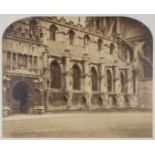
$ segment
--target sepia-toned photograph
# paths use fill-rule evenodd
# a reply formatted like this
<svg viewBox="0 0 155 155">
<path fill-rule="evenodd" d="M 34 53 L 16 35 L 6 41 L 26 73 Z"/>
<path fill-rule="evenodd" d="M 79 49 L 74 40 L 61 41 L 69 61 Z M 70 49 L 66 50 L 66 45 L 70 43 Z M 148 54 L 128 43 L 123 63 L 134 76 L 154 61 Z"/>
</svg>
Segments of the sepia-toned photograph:
<svg viewBox="0 0 155 155">
<path fill-rule="evenodd" d="M 101 138 L 153 138 L 152 100 L 153 78 L 153 38 L 150 30 L 144 22 L 129 17 L 111 16 L 31 16 L 15 21 L 6 28 L 2 40 L 2 112 L 3 116 L 2 121 L 2 134 L 3 138 Z"/>
</svg>

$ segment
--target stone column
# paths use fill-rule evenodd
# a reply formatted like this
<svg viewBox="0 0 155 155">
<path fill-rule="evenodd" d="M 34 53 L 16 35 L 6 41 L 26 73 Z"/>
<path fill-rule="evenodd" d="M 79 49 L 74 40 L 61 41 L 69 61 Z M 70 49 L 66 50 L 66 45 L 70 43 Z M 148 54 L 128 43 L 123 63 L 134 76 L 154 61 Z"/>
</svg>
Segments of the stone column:
<svg viewBox="0 0 155 155">
<path fill-rule="evenodd" d="M 29 55 L 27 55 L 27 70 L 28 72 L 30 67 L 29 62 Z"/>
<path fill-rule="evenodd" d="M 91 20 L 90 23 L 91 21 L 90 27 L 92 31 L 93 28 L 93 18 L 91 18 Z"/>
<path fill-rule="evenodd" d="M 47 82 L 46 79 L 48 79 L 50 83 L 50 74 L 49 76 L 50 65 L 48 68 L 48 61 L 49 61 L 47 57 L 47 55 L 48 51 L 45 50 L 42 55 L 42 59 L 39 58 L 40 73 L 40 75 L 43 79 L 43 89 L 49 89 L 49 86 L 47 86 Z"/>
<path fill-rule="evenodd" d="M 133 94 L 138 95 L 138 74 L 137 74 L 137 69 L 135 70 L 135 94 L 133 89 Z M 133 74 L 133 71 L 132 71 L 132 76 L 134 76 Z M 132 80 L 133 85 L 134 85 L 134 83 L 133 83 L 134 81 Z M 133 87 L 134 87 L 134 86 Z"/>
<path fill-rule="evenodd" d="M 105 68 L 104 59 L 105 58 L 101 57 L 100 62 L 100 97 L 102 101 L 102 106 L 104 107 L 108 106 L 107 105 L 108 100 L 107 99 L 108 95 L 106 89 L 106 77 Z"/>
<path fill-rule="evenodd" d="M 103 18 L 103 28 L 106 28 L 107 27 L 106 18 Z"/>
<path fill-rule="evenodd" d="M 90 74 L 90 70 L 89 63 L 90 59 L 88 54 L 86 52 L 84 55 L 84 88 L 83 86 L 84 90 L 84 97 L 86 101 L 86 106 L 88 106 L 88 108 L 91 108 L 91 83 L 90 79 L 91 81 Z"/>
<path fill-rule="evenodd" d="M 44 97 L 44 90 L 41 85 L 40 91 L 40 95 L 41 99 L 39 107 L 38 105 L 39 114 L 41 114 L 45 112 L 45 108 Z M 42 82 L 40 80 L 41 83 L 40 84 L 42 85 Z"/>
<path fill-rule="evenodd" d="M 11 50 L 10 55 L 10 68 L 12 72 L 13 69 L 13 52 Z"/>
<path fill-rule="evenodd" d="M 3 97 L 2 100 L 3 104 L 2 102 L 3 108 L 3 115 L 4 117 L 8 116 L 11 111 L 9 104 L 8 97 L 9 83 L 10 79 L 5 76 L 3 76 L 3 84 L 2 97 Z"/>
<path fill-rule="evenodd" d="M 37 93 L 38 98 L 36 99 L 37 103 L 32 109 L 33 113 L 42 114 L 45 112 L 44 96 L 43 84 L 43 81 L 40 77 L 40 79 L 34 80 L 35 86 L 36 93 L 35 91 L 36 95 Z"/>
<path fill-rule="evenodd" d="M 42 33 L 43 35 L 42 40 L 43 44 L 45 44 L 46 45 L 49 37 L 48 34 L 48 30 L 46 28 L 42 28 Z"/>
<path fill-rule="evenodd" d="M 43 54 L 43 68 L 47 68 L 47 60 L 48 62 L 47 57 L 47 52 L 46 50 Z"/>
<path fill-rule="evenodd" d="M 132 78 L 133 74 L 132 76 L 133 71 L 132 73 L 132 69 L 129 65 L 127 72 L 127 94 L 133 94 L 133 82 Z"/>
<path fill-rule="evenodd" d="M 36 68 L 38 75 L 40 73 L 39 70 L 40 70 L 39 63 L 39 58 L 41 57 L 37 56 L 37 61 Z"/>
<path fill-rule="evenodd" d="M 15 68 L 17 71 L 18 67 L 18 53 L 16 53 L 16 57 Z"/>
<path fill-rule="evenodd" d="M 115 66 L 114 69 L 115 74 L 114 81 L 115 90 L 114 90 L 116 94 L 121 94 L 121 88 L 120 75 L 119 67 L 117 66 Z"/>
<path fill-rule="evenodd" d="M 65 68 L 65 95 L 67 102 L 67 106 L 70 107 L 72 106 L 72 92 L 71 77 L 71 71 L 70 56 L 71 58 L 70 54 L 70 50 L 66 49 L 65 53 L 66 51 L 65 61 L 66 59 Z"/>
<path fill-rule="evenodd" d="M 32 53 L 32 71 L 34 71 L 34 55 Z"/>
<path fill-rule="evenodd" d="M 8 68 L 7 67 L 8 63 L 7 60 L 8 62 L 7 57 L 7 52 L 5 51 L 3 51 L 2 58 L 2 64 L 3 70 L 2 68 L 3 73 L 1 74 L 4 74 Z"/>
<path fill-rule="evenodd" d="M 95 17 L 93 17 L 93 29 L 96 30 L 96 26 Z"/>
<path fill-rule="evenodd" d="M 130 107 L 134 107 L 137 106 L 137 95 L 133 93 L 133 79 L 132 78 L 133 74 L 133 70 L 131 66 L 128 67 L 127 82 L 127 92 L 128 102 L 129 100 L 128 104 Z"/>
<path fill-rule="evenodd" d="M 100 32 L 102 28 L 102 17 L 100 17 Z"/>
<path fill-rule="evenodd" d="M 111 37 L 113 29 L 115 24 L 115 20 L 113 18 L 112 21 L 108 30 L 107 35 L 109 37 Z"/>
<path fill-rule="evenodd" d="M 121 108 L 125 107 L 124 106 L 124 95 L 121 94 L 121 83 L 119 67 L 117 66 L 114 67 L 115 73 L 114 83 L 115 87 L 115 92 L 117 100 L 117 106 Z"/>
<path fill-rule="evenodd" d="M 116 19 L 116 32 L 119 37 L 120 34 L 120 18 L 118 16 Z"/>
</svg>

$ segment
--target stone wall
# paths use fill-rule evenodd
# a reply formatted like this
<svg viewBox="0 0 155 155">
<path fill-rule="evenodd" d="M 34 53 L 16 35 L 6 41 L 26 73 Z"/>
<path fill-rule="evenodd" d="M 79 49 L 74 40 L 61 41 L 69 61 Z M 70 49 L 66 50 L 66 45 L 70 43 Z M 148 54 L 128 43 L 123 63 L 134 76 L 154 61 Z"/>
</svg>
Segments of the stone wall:
<svg viewBox="0 0 155 155">
<path fill-rule="evenodd" d="M 153 98 L 153 88 L 152 81 L 148 80 L 148 81 L 146 80 L 144 81 L 139 81 L 138 93 L 139 99 L 138 97 L 139 106 L 143 108 L 147 107 L 148 108 L 152 108 Z"/>
<path fill-rule="evenodd" d="M 5 32 L 3 38 L 3 79 L 5 84 L 4 87 L 4 93 L 5 95 L 9 84 L 15 81 L 17 82 L 24 81 L 32 88 L 29 92 L 30 96 L 28 99 L 30 112 L 35 107 L 44 106 L 48 112 L 53 109 L 104 108 L 109 108 L 113 107 L 117 108 L 132 107 L 151 107 L 151 99 L 152 89 L 150 89 L 152 85 L 151 78 L 147 81 L 142 80 L 142 64 L 141 62 L 143 58 L 140 57 L 143 44 L 147 41 L 144 33 L 146 28 L 141 26 L 141 24 L 132 24 L 132 26 L 126 21 L 123 26 L 128 25 L 128 32 L 121 36 L 119 28 L 120 24 L 125 21 L 117 18 L 110 18 L 109 29 L 106 34 L 92 29 L 91 32 L 89 27 L 84 27 L 81 25 L 68 22 L 63 18 L 37 17 L 39 18 L 26 18 L 11 25 Z M 78 82 L 81 87 L 75 87 L 80 90 L 74 90 L 73 85 L 77 79 L 73 79 L 73 69 L 76 65 L 78 69 L 79 78 Z M 53 25 L 56 29 L 54 40 L 50 37 L 51 29 Z M 10 109 L 13 102 L 11 95 L 5 105 L 9 105 Z M 74 32 L 74 36 L 72 42 L 69 37 L 69 33 L 70 31 Z M 111 75 L 110 82 L 108 80 L 107 71 L 109 71 Z M 140 31 L 137 31 L 133 25 L 138 25 Z M 56 69 L 51 67 L 52 62 L 58 68 Z M 133 81 L 133 70 L 135 73 L 135 84 Z M 147 62 L 151 63 L 153 62 L 144 57 Z M 108 90 L 109 83 L 111 83 L 111 90 Z M 135 41 L 135 35 L 139 37 Z M 101 20 L 101 25 L 103 24 L 103 20 Z M 101 44 L 99 48 L 99 40 Z M 149 39 L 151 40 L 151 35 Z"/>
</svg>

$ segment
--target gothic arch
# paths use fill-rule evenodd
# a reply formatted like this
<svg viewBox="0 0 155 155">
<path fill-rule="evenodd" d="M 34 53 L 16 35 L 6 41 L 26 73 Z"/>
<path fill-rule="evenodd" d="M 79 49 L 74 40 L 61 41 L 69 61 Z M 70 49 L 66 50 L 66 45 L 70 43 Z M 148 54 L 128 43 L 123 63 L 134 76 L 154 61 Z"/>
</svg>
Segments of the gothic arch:
<svg viewBox="0 0 155 155">
<path fill-rule="evenodd" d="M 12 102 L 11 100 L 12 108 L 13 112 L 15 110 L 14 107 L 14 106 L 18 109 L 19 109 L 20 112 L 23 113 L 27 112 L 28 110 L 29 103 L 28 102 L 29 94 L 33 92 L 30 92 L 30 88 L 28 84 L 24 81 L 18 81 L 14 83 L 11 90 Z M 17 102 L 19 103 L 17 107 Z"/>
<path fill-rule="evenodd" d="M 81 71 L 78 65 L 74 64 L 76 65 L 73 65 L 72 69 L 73 73 L 73 90 L 80 90 L 81 88 Z"/>
<path fill-rule="evenodd" d="M 73 30 L 69 30 L 68 32 L 69 38 L 69 44 L 72 45 L 74 44 L 75 36 L 75 32 Z"/>
<path fill-rule="evenodd" d="M 23 81 L 20 81 L 18 80 L 10 84 L 11 91 L 15 86 L 16 85 L 19 83 L 22 83 L 26 88 L 28 91 L 28 92 L 32 92 L 32 88 L 34 87 L 31 87 L 31 83 L 29 83 L 25 81 L 21 80 Z"/>
<path fill-rule="evenodd" d="M 83 72 L 83 65 L 82 67 L 81 63 L 77 62 L 73 62 L 72 64 L 72 68 L 74 66 L 78 66 L 82 75 Z"/>
<path fill-rule="evenodd" d="M 107 70 L 107 92 L 112 92 L 112 74 L 110 70 L 108 68 Z"/>
<path fill-rule="evenodd" d="M 125 77 L 123 73 L 121 71 L 120 75 L 121 83 L 121 93 L 124 93 L 125 91 Z"/>
<path fill-rule="evenodd" d="M 84 47 L 85 47 L 89 44 L 90 40 L 90 37 L 87 33 L 84 37 Z"/>
<path fill-rule="evenodd" d="M 57 61 L 52 61 L 54 62 L 51 62 L 50 66 L 50 70 L 51 84 L 51 88 L 60 89 L 61 87 L 61 70 L 60 66 Z"/>
<path fill-rule="evenodd" d="M 58 29 L 56 25 L 54 24 L 53 23 L 50 27 L 49 32 L 50 30 L 50 36 L 49 34 L 50 40 L 56 41 L 56 32 Z"/>
<path fill-rule="evenodd" d="M 96 70 L 95 67 L 92 67 L 91 70 L 91 77 L 92 87 L 92 91 L 98 91 L 98 75 Z"/>
</svg>

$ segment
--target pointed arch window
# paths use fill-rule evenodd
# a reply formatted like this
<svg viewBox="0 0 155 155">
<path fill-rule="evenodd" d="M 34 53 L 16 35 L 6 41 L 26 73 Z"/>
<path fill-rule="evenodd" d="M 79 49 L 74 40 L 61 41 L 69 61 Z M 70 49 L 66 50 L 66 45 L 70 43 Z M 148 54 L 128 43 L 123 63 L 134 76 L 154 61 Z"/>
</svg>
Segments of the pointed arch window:
<svg viewBox="0 0 155 155">
<path fill-rule="evenodd" d="M 108 92 L 112 92 L 112 75 L 110 70 L 107 70 L 107 90 Z"/>
<path fill-rule="evenodd" d="M 76 65 L 74 65 L 73 68 L 73 89 L 76 90 L 80 90 L 81 88 L 81 73 L 80 68 Z"/>
<path fill-rule="evenodd" d="M 60 89 L 61 85 L 61 70 L 59 64 L 55 61 L 53 62 L 52 62 L 50 66 L 51 72 L 51 88 L 53 88 Z"/>
<path fill-rule="evenodd" d="M 84 38 L 84 47 L 88 46 L 89 42 L 90 42 L 90 38 L 89 35 L 85 35 Z"/>
<path fill-rule="evenodd" d="M 72 45 L 74 44 L 75 32 L 72 30 L 71 30 L 68 32 L 69 36 L 69 44 Z"/>
<path fill-rule="evenodd" d="M 97 91 L 98 89 L 98 77 L 96 69 L 93 67 L 91 69 L 91 75 L 92 87 L 92 91 Z"/>
<path fill-rule="evenodd" d="M 120 77 L 121 75 L 121 92 L 124 93 L 125 91 L 125 78 L 123 73 L 121 71 Z"/>
<path fill-rule="evenodd" d="M 50 40 L 56 41 L 56 33 L 58 29 L 54 24 L 50 27 Z"/>
</svg>

